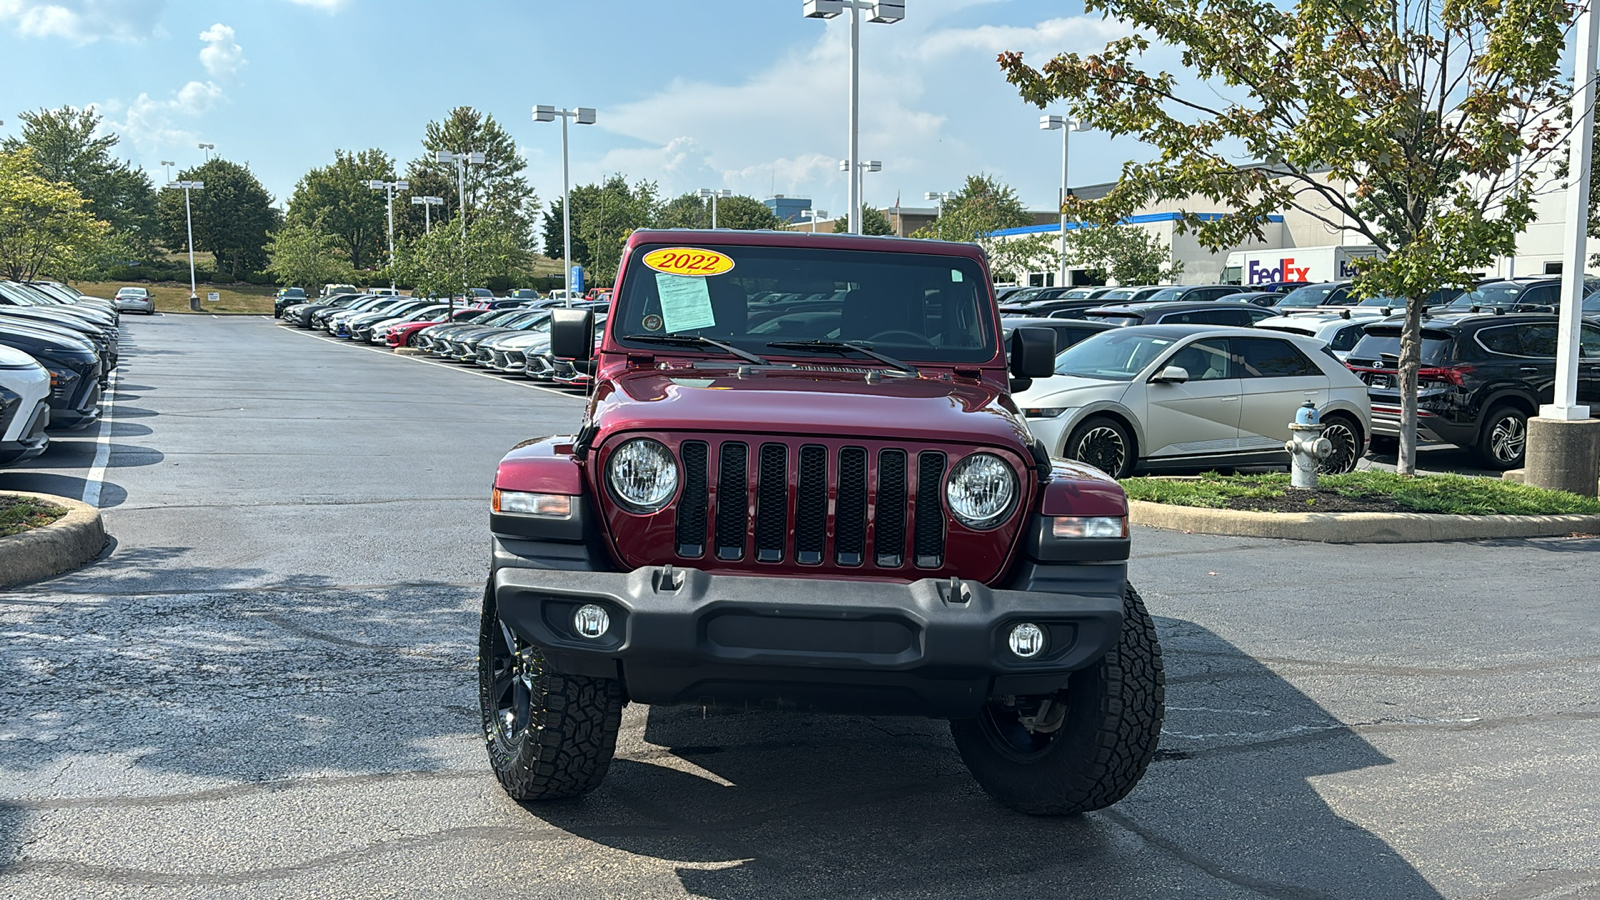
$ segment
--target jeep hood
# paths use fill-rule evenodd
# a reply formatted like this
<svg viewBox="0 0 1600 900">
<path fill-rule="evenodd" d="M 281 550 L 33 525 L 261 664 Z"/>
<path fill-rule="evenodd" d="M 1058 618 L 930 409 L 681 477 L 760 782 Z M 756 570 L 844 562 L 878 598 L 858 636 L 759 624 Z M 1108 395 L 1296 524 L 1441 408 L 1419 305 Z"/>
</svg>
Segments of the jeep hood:
<svg viewBox="0 0 1600 900">
<path fill-rule="evenodd" d="M 867 382 L 868 368 L 827 367 L 755 368 L 741 375 L 734 368 L 705 370 L 685 369 L 625 371 L 598 392 L 593 416 L 602 438 L 621 431 L 689 432 L 717 431 L 750 434 L 847 436 L 871 439 L 996 446 L 1026 455 L 1031 436 L 1002 393 L 990 385 L 928 369 L 919 377 L 884 376 Z"/>
</svg>

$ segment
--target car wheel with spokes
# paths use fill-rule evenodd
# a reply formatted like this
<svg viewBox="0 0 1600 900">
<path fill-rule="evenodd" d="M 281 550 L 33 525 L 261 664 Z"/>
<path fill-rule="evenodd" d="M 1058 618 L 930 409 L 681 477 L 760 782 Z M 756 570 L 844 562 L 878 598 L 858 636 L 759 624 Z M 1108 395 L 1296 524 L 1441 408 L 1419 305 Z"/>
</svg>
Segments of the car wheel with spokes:
<svg viewBox="0 0 1600 900">
<path fill-rule="evenodd" d="M 1332 444 L 1332 451 L 1318 466 L 1319 474 L 1343 474 L 1354 470 L 1358 462 L 1363 457 L 1363 443 L 1359 426 L 1345 416 L 1335 415 L 1324 420 L 1323 436 Z"/>
<path fill-rule="evenodd" d="M 614 679 L 567 675 L 550 671 L 540 650 L 522 639 L 499 616 L 491 585 L 485 592 L 480 631 L 479 676 L 482 720 L 490 765 L 506 792 L 516 800 L 551 800 L 575 797 L 593 790 L 602 782 L 614 754 L 623 703 L 620 683 Z"/>
<path fill-rule="evenodd" d="M 1104 416 L 1097 416 L 1086 420 L 1073 430 L 1066 443 L 1065 453 L 1067 457 L 1095 467 L 1117 479 L 1125 478 L 1132 472 L 1136 459 L 1134 442 L 1126 427 L 1115 420 Z"/>
<path fill-rule="evenodd" d="M 1485 418 L 1485 423 L 1478 445 L 1478 454 L 1488 466 L 1503 470 L 1517 468 L 1523 464 L 1526 450 L 1527 428 L 1527 414 L 1513 406 L 1495 406 Z"/>
</svg>

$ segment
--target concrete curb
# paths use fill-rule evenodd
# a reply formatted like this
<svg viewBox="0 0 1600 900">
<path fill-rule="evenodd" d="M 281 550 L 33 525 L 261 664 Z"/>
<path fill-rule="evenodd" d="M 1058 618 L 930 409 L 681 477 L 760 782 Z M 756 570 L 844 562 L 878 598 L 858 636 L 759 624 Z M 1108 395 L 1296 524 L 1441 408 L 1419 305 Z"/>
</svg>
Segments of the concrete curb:
<svg viewBox="0 0 1600 900">
<path fill-rule="evenodd" d="M 393 353 L 397 355 L 408 356 L 417 356 L 424 355 L 424 351 L 418 348 L 408 347 L 393 348 Z"/>
<path fill-rule="evenodd" d="M 5 494 L 39 499 L 67 508 L 67 515 L 46 526 L 0 539 L 0 588 L 49 577 L 81 566 L 96 557 L 105 548 L 107 537 L 99 510 L 77 500 L 42 493 L 5 490 Z"/>
<path fill-rule="evenodd" d="M 1560 536 L 1577 533 L 1600 534 L 1600 516 L 1584 515 L 1522 516 L 1480 516 L 1415 513 L 1276 513 L 1190 507 L 1130 500 L 1130 524 L 1198 533 L 1336 543 L 1393 543 Z"/>
</svg>

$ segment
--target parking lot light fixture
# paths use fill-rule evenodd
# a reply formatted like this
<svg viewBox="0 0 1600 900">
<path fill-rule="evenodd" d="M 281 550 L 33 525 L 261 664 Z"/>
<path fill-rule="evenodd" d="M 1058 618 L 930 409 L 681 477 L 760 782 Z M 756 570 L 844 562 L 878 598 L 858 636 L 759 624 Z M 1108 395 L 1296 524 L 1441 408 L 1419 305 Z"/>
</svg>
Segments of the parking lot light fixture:
<svg viewBox="0 0 1600 900">
<path fill-rule="evenodd" d="M 884 164 L 878 160 L 863 160 L 855 163 L 855 169 L 850 178 L 856 188 L 855 197 L 852 202 L 850 213 L 852 224 L 849 228 L 850 233 L 861 234 L 861 215 L 862 195 L 861 174 L 868 172 L 880 172 Z M 851 160 L 840 160 L 840 171 L 851 171 Z"/>
<path fill-rule="evenodd" d="M 160 163 L 165 169 L 165 181 L 170 183 L 172 179 L 171 178 L 170 168 L 177 163 L 174 161 L 161 160 Z"/>
<path fill-rule="evenodd" d="M 719 198 L 727 198 L 733 196 L 732 190 L 722 189 L 716 190 L 703 188 L 696 193 L 701 199 L 709 198 L 711 201 L 711 225 L 712 229 L 717 229 L 717 202 Z"/>
<path fill-rule="evenodd" d="M 936 201 L 936 217 L 942 217 L 942 204 L 956 196 L 955 192 L 946 191 L 944 192 L 927 192 L 924 199 Z"/>
<path fill-rule="evenodd" d="M 550 122 L 559 117 L 562 123 L 563 223 L 563 268 L 566 292 L 566 305 L 570 307 L 573 288 L 571 250 L 571 217 L 569 183 L 569 154 L 568 121 L 570 119 L 581 125 L 596 124 L 596 112 L 594 108 L 577 107 L 572 109 L 563 109 L 545 105 L 535 105 L 532 110 L 532 119 L 537 122 Z"/>
<path fill-rule="evenodd" d="M 425 215 L 425 234 L 431 234 L 431 208 L 434 206 L 442 206 L 444 202 L 444 198 L 437 196 L 413 196 L 410 201 L 412 205 L 420 205 L 424 207 Z"/>
<path fill-rule="evenodd" d="M 202 150 L 206 151 L 206 160 L 209 161 L 211 157 L 212 153 L 215 149 L 215 143 L 198 143 L 197 147 Z"/>
<path fill-rule="evenodd" d="M 859 165 L 859 97 L 860 91 L 859 54 L 860 12 L 864 10 L 868 11 L 872 23 L 891 24 L 904 20 L 905 0 L 804 0 L 803 11 L 807 18 L 830 19 L 841 15 L 846 8 L 850 11 L 849 124 L 848 160 L 842 170 L 848 172 L 849 188 L 848 195 L 849 209 L 848 232 L 860 234 L 861 214 L 861 169 Z"/>
<path fill-rule="evenodd" d="M 816 222 L 820 219 L 826 219 L 828 215 L 827 211 L 823 210 L 809 208 L 801 211 L 800 217 L 811 222 L 811 233 L 816 233 Z"/>
<path fill-rule="evenodd" d="M 467 213 L 465 189 L 465 173 L 467 165 L 483 165 L 486 161 L 486 156 L 483 152 L 475 151 L 456 152 L 441 150 L 436 152 L 436 162 L 457 166 L 459 201 L 458 211 L 461 222 L 461 236 L 464 256 L 466 244 L 467 228 L 466 217 Z M 469 289 L 464 270 L 463 275 L 463 296 L 464 300 Z M 449 306 L 453 314 L 453 295 Z"/>
<path fill-rule="evenodd" d="M 394 263 L 394 221 L 392 204 L 395 190 L 403 191 L 409 189 L 409 184 L 406 180 L 388 181 L 374 179 L 367 182 L 368 187 L 373 190 L 382 190 L 386 192 L 386 198 L 388 229 L 388 244 L 389 260 L 392 276 L 392 267 Z M 391 290 L 396 287 L 393 277 L 391 277 Z"/>
<path fill-rule="evenodd" d="M 191 275 L 191 285 L 190 306 L 192 311 L 200 311 L 200 306 L 198 299 L 194 255 L 194 247 L 192 223 L 192 209 L 190 201 L 190 191 L 204 189 L 204 181 L 177 181 L 166 184 L 167 189 L 180 189 L 184 191 L 188 245 L 188 252 Z"/>
<path fill-rule="evenodd" d="M 1064 206 L 1068 188 L 1068 167 L 1069 133 L 1086 131 L 1088 127 L 1078 120 L 1054 115 L 1045 115 L 1040 117 L 1040 130 L 1060 130 L 1062 134 L 1062 169 L 1060 193 L 1058 199 L 1058 210 L 1062 210 L 1060 216 L 1060 233 L 1058 249 L 1059 254 L 1057 286 L 1065 286 L 1067 281 L 1067 259 L 1066 248 L 1067 216 L 1064 211 Z"/>
</svg>

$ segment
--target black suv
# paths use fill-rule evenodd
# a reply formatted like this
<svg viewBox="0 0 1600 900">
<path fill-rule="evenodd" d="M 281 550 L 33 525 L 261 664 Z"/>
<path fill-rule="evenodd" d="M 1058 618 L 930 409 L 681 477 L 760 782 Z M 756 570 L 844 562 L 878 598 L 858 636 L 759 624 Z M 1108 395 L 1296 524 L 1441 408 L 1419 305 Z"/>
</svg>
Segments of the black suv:
<svg viewBox="0 0 1600 900">
<path fill-rule="evenodd" d="M 1134 300 L 1145 300 L 1157 302 L 1214 301 L 1233 294 L 1239 293 L 1240 289 L 1238 285 L 1180 285 L 1164 287 L 1145 296 L 1130 298 Z"/>
<path fill-rule="evenodd" d="M 1192 323 L 1243 327 L 1252 327 L 1257 321 L 1277 317 L 1278 312 L 1251 304 L 1211 301 L 1188 301 L 1184 302 L 1149 302 L 1100 307 L 1088 310 L 1086 314 L 1089 320 L 1107 322 L 1119 326 Z"/>
<path fill-rule="evenodd" d="M 1444 442 L 1475 450 L 1488 466 L 1507 470 L 1523 465 L 1527 419 L 1536 413 L 1540 403 L 1552 403 L 1559 317 L 1536 313 L 1469 313 L 1446 313 L 1423 320 L 1422 360 L 1418 386 L 1418 440 Z M 1350 352 L 1346 362 L 1369 386 L 1373 430 L 1372 447 L 1377 450 L 1391 450 L 1399 439 L 1400 401 L 1397 367 L 1403 319 L 1394 317 L 1367 326 L 1363 337 Z M 1600 403 L 1600 324 L 1582 323 L 1578 392 L 1580 402 Z"/>
<path fill-rule="evenodd" d="M 1488 281 L 1480 283 L 1474 290 L 1459 293 L 1441 310 L 1451 312 L 1471 312 L 1480 310 L 1514 312 L 1556 312 L 1559 304 L 1562 281 L 1561 276 L 1547 276 Z M 1586 276 L 1584 292 L 1585 297 L 1584 314 L 1590 316 L 1588 298 L 1593 298 L 1600 289 L 1600 280 Z"/>
<path fill-rule="evenodd" d="M 1014 299 L 1002 304 L 1000 308 L 1002 315 L 1044 317 L 1062 309 L 1076 309 L 1087 308 L 1097 305 L 1099 298 L 1115 288 L 1105 286 L 1066 287 L 1037 288 L 1025 296 L 1021 294 L 1013 295 Z"/>
</svg>

